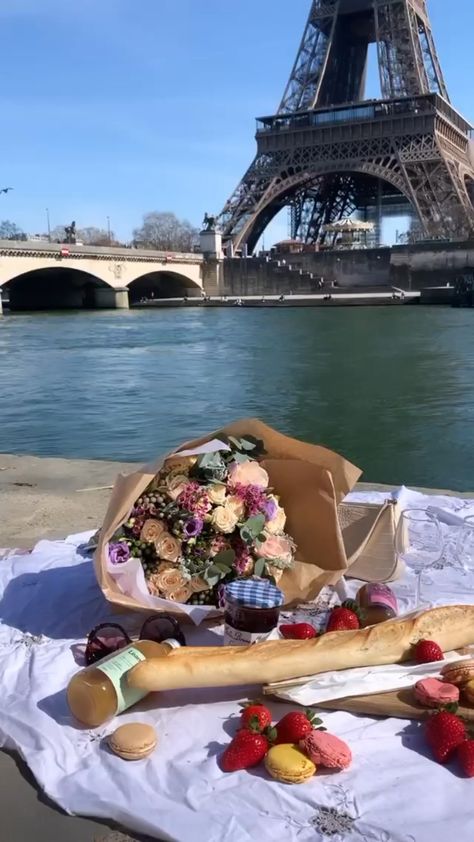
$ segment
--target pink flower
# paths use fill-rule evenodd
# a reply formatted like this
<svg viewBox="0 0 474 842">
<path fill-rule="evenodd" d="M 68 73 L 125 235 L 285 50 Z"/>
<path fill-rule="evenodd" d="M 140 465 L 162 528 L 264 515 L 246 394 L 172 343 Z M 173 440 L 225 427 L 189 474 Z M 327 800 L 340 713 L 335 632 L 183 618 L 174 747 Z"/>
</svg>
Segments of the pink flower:
<svg viewBox="0 0 474 842">
<path fill-rule="evenodd" d="M 252 485 L 258 488 L 263 489 L 267 488 L 269 484 L 269 477 L 267 472 L 255 461 L 246 461 L 248 462 L 234 463 L 230 469 L 230 477 L 233 484 L 239 483 L 245 486 Z"/>
<path fill-rule="evenodd" d="M 268 501 L 268 496 L 266 492 L 254 485 L 242 485 L 240 482 L 235 484 L 229 485 L 228 489 L 231 496 L 230 499 L 236 498 L 241 500 L 244 504 L 246 512 L 246 516 L 249 517 L 265 512 Z"/>
<path fill-rule="evenodd" d="M 287 563 L 291 563 L 293 556 L 292 552 L 293 548 L 291 541 L 287 538 L 283 536 L 274 536 L 272 535 L 267 537 L 266 541 L 258 548 L 257 552 L 259 557 L 270 560 L 275 560 L 280 559 Z"/>
<path fill-rule="evenodd" d="M 189 482 L 178 496 L 177 501 L 178 505 L 194 515 L 202 518 L 208 513 L 211 508 L 211 503 L 205 489 L 195 482 Z"/>
</svg>

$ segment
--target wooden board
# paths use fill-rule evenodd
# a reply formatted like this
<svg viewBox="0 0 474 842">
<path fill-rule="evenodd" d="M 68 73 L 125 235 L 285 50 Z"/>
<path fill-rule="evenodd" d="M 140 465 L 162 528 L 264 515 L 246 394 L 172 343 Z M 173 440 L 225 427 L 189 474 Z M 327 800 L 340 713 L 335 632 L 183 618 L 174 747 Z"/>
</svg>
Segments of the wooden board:
<svg viewBox="0 0 474 842">
<path fill-rule="evenodd" d="M 421 706 L 415 701 L 411 687 L 401 690 L 365 696 L 351 697 L 324 702 L 313 706 L 321 709 L 345 711 L 373 716 L 402 718 L 403 719 L 423 719 L 433 710 Z M 458 714 L 468 720 L 474 721 L 474 708 L 459 705 Z"/>
</svg>

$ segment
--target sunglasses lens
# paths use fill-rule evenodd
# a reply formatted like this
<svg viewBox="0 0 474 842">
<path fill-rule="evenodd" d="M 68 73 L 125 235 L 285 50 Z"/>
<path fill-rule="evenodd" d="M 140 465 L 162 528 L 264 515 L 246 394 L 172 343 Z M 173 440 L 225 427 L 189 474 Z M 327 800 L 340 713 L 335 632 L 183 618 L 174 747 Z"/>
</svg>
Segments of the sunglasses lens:
<svg viewBox="0 0 474 842">
<path fill-rule="evenodd" d="M 126 646 L 130 643 L 130 639 L 124 630 L 118 625 L 111 624 L 100 626 L 93 630 L 89 635 L 86 648 L 85 658 L 88 665 L 94 664 L 106 656 L 115 652 Z"/>
<path fill-rule="evenodd" d="M 177 620 L 169 615 L 162 615 L 148 618 L 144 623 L 140 635 L 140 639 L 144 640 L 148 640 L 160 643 L 168 639 L 174 639 L 178 641 L 182 647 L 186 645 L 186 640 Z"/>
</svg>

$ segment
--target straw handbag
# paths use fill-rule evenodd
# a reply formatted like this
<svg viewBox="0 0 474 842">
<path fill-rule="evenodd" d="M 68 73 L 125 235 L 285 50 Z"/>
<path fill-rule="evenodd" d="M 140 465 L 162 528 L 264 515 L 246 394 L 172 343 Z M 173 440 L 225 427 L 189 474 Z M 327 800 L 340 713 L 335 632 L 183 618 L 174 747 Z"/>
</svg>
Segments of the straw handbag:
<svg viewBox="0 0 474 842">
<path fill-rule="evenodd" d="M 405 563 L 398 559 L 395 549 L 395 535 L 400 514 L 400 508 L 396 501 L 390 499 L 381 504 L 371 503 L 341 503 L 338 508 L 338 512 L 349 568 L 345 575 L 368 582 L 389 582 L 399 578 L 404 573 Z"/>
</svg>

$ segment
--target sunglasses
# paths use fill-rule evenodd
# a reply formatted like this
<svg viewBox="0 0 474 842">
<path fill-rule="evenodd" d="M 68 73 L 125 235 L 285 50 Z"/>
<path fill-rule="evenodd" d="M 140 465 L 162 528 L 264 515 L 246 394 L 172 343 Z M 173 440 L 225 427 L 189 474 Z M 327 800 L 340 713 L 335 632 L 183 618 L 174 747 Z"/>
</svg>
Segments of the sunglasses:
<svg viewBox="0 0 474 842">
<path fill-rule="evenodd" d="M 120 624 L 113 623 L 103 623 L 96 626 L 88 635 L 85 654 L 85 659 L 87 666 L 91 666 L 107 656 L 131 644 L 132 639 Z M 176 639 L 181 646 L 186 646 L 186 639 L 176 618 L 167 614 L 151 616 L 144 621 L 138 640 L 146 640 L 161 643 L 168 639 Z"/>
</svg>

